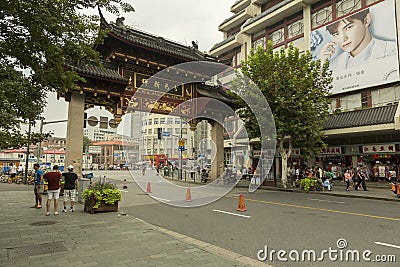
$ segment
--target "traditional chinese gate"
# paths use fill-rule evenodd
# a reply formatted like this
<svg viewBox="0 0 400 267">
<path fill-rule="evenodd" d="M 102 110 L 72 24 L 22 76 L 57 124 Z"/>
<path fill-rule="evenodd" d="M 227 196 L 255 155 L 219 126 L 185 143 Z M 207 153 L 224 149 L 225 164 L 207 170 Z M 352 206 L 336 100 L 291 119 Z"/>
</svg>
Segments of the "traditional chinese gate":
<svg viewBox="0 0 400 267">
<path fill-rule="evenodd" d="M 104 60 L 102 68 L 90 65 L 70 64 L 68 67 L 72 68 L 84 78 L 87 82 L 79 84 L 79 90 L 70 90 L 61 95 L 69 102 L 67 136 L 66 165 L 73 165 L 78 173 L 82 173 L 82 152 L 84 117 L 84 110 L 96 105 L 103 106 L 114 115 L 115 122 L 119 123 L 123 114 L 128 111 L 145 111 L 160 114 L 167 114 L 181 116 L 189 120 L 202 112 L 211 112 L 218 116 L 218 106 L 192 100 L 204 97 L 217 99 L 228 104 L 233 104 L 222 88 L 215 86 L 203 84 L 217 73 L 223 72 L 224 68 L 220 66 L 206 73 L 197 71 L 196 69 L 190 70 L 171 67 L 179 64 L 194 61 L 203 61 L 212 63 L 214 59 L 199 51 L 196 44 L 191 47 L 179 44 L 163 38 L 128 27 L 120 23 L 108 23 L 101 14 L 101 27 L 108 29 L 109 33 L 103 44 L 96 46 L 96 50 L 100 53 Z M 212 120 L 208 119 L 212 126 L 212 138 L 216 145 L 217 155 L 212 163 L 211 174 L 212 179 L 218 177 L 223 170 L 223 126 Z M 178 79 L 198 82 L 187 83 L 178 86 L 173 84 L 173 80 L 164 75 L 161 79 L 148 79 L 165 68 Z M 192 130 L 201 119 L 197 118 L 190 121 Z"/>
</svg>

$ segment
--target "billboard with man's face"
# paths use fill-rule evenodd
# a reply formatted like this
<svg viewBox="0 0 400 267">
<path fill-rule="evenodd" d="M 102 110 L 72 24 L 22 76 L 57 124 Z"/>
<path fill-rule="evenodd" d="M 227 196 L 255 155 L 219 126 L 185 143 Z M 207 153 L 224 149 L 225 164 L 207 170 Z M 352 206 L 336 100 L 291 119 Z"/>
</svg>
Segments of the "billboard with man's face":
<svg viewBox="0 0 400 267">
<path fill-rule="evenodd" d="M 328 25 L 311 32 L 310 41 L 311 42 L 310 49 L 313 55 L 314 59 L 321 59 L 321 61 L 329 61 L 333 76 L 333 86 L 332 93 L 336 94 L 364 88 L 397 81 L 399 80 L 399 65 L 394 0 L 387 0 L 335 21 Z"/>
</svg>

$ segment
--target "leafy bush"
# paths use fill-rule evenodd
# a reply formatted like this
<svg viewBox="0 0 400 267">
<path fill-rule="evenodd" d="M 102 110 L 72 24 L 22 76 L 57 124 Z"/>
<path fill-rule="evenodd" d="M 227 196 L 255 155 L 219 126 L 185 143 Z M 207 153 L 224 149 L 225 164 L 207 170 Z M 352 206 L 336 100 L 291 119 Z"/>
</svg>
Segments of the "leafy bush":
<svg viewBox="0 0 400 267">
<path fill-rule="evenodd" d="M 122 197 L 121 193 L 114 184 L 108 183 L 102 183 L 98 182 L 93 185 L 90 186 L 82 192 L 82 198 L 86 200 L 84 201 L 88 201 L 92 198 L 96 198 L 96 202 L 93 208 L 98 208 L 103 200 L 105 203 L 113 205 L 116 202 L 120 201 Z"/>
<path fill-rule="evenodd" d="M 317 189 L 319 186 L 319 185 L 318 181 L 319 180 L 307 177 L 303 179 L 300 182 L 301 187 L 302 187 L 305 192 L 309 192 L 312 186 L 313 187 Z"/>
</svg>

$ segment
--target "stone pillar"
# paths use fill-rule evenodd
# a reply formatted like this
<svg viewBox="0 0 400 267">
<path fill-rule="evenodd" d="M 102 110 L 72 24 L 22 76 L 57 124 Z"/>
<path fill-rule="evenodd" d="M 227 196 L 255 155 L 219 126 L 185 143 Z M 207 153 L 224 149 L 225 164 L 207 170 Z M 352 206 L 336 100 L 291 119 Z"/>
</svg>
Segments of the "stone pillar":
<svg viewBox="0 0 400 267">
<path fill-rule="evenodd" d="M 305 50 L 309 50 L 310 48 L 310 33 L 312 28 L 311 21 L 311 5 L 304 5 L 303 8 L 303 13 L 304 31 L 304 48 Z"/>
<path fill-rule="evenodd" d="M 223 173 L 224 169 L 224 138 L 223 136 L 224 130 L 223 126 L 218 123 L 214 121 L 212 124 L 211 135 L 212 141 L 214 142 L 216 150 L 215 152 L 215 156 L 211 164 L 211 168 L 210 175 L 211 180 L 215 180 L 217 178 Z"/>
<path fill-rule="evenodd" d="M 82 174 L 82 164 L 83 142 L 84 113 L 85 98 L 84 94 L 81 94 L 77 91 L 72 91 L 68 109 L 68 119 L 67 130 L 66 145 L 66 149 L 65 168 L 69 165 L 74 165 L 74 170 L 80 177 Z"/>
</svg>

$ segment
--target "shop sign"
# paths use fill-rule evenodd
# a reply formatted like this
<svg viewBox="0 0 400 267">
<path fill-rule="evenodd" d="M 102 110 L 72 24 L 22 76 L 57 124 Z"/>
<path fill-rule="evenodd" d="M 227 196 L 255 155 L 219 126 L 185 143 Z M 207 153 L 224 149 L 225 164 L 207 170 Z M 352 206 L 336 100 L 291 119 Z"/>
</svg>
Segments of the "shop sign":
<svg viewBox="0 0 400 267">
<path fill-rule="evenodd" d="M 274 150 L 272 149 L 267 149 L 264 153 L 263 151 L 263 155 L 269 157 L 274 157 L 274 152 L 273 154 Z M 253 150 L 252 154 L 254 158 L 255 157 L 260 157 L 262 153 L 261 154 L 261 150 Z"/>
<path fill-rule="evenodd" d="M 379 145 L 375 145 L 363 146 L 363 153 L 374 153 L 372 154 L 381 153 L 394 153 L 395 151 L 395 145 L 393 144 L 388 144 L 382 145 L 384 144 L 377 144 Z"/>
<path fill-rule="evenodd" d="M 243 154 L 243 150 L 237 150 L 239 151 L 235 151 L 236 156 L 242 156 Z"/>
<path fill-rule="evenodd" d="M 320 150 L 320 154 L 331 155 L 337 155 L 342 153 L 341 151 L 341 147 L 326 147 L 328 148 L 323 148 Z"/>
</svg>

